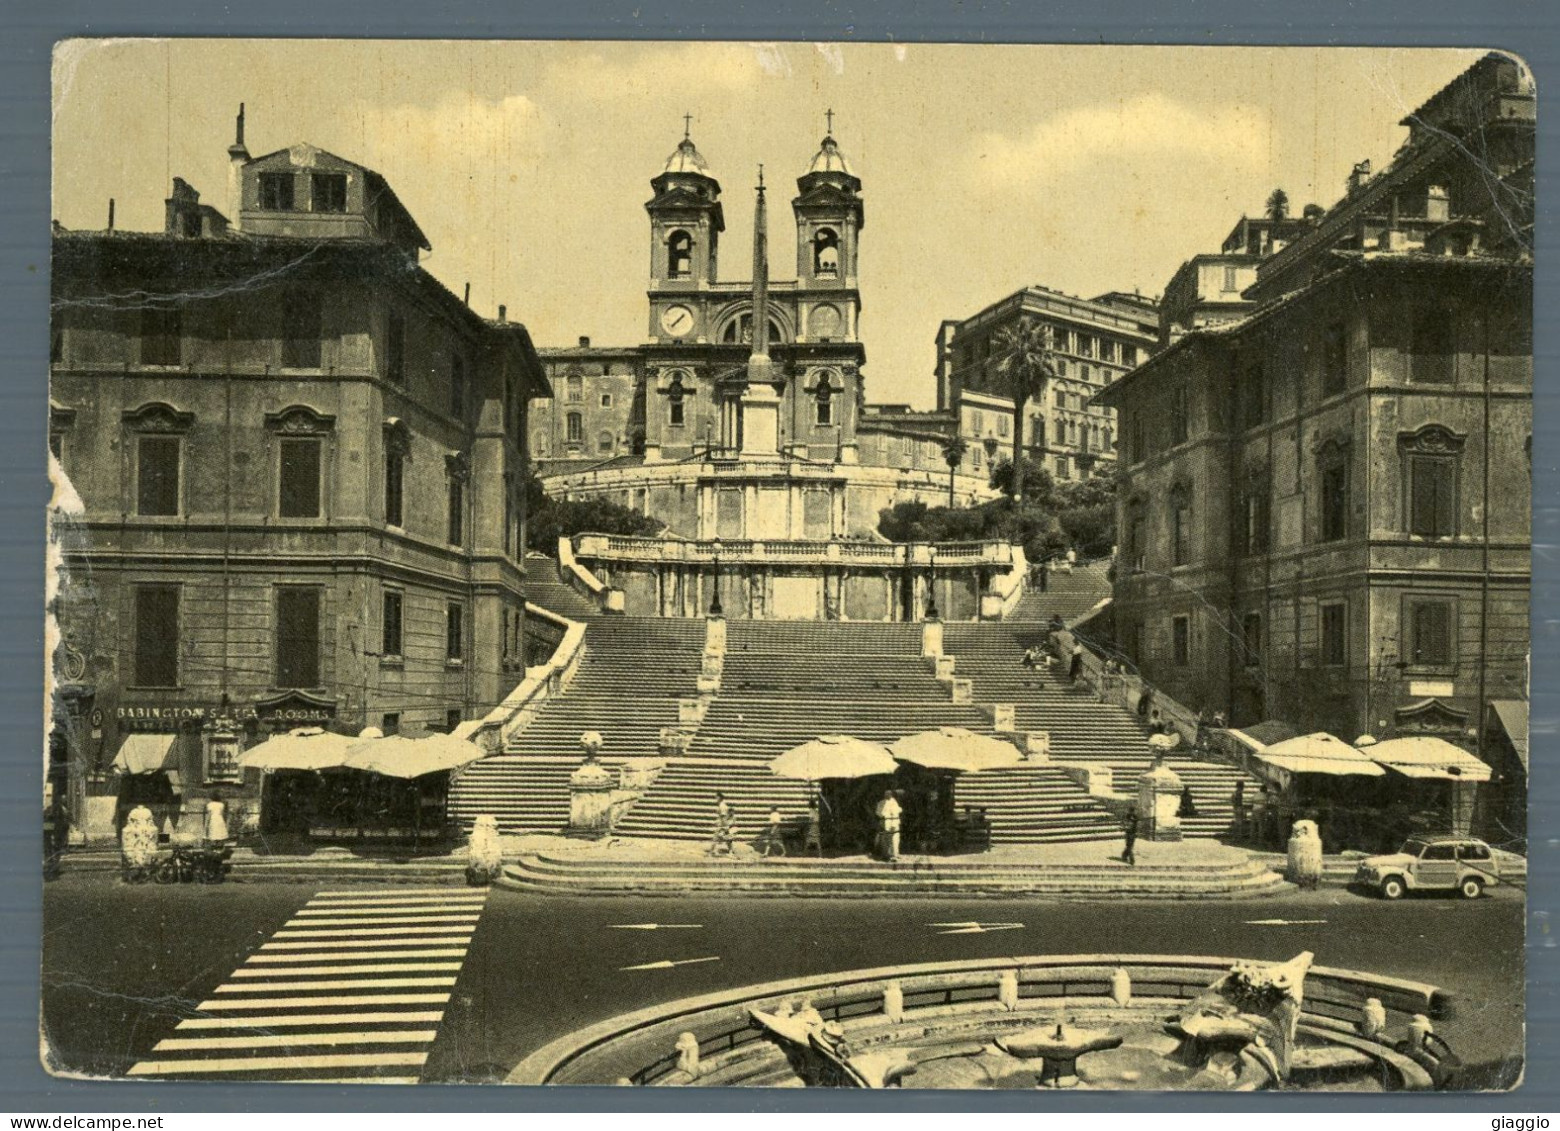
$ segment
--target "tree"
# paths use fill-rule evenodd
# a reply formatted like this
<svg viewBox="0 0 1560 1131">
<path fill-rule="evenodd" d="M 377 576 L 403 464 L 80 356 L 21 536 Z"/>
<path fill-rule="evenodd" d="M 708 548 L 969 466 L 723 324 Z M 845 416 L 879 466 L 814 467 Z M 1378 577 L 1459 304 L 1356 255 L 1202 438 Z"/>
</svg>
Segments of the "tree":
<svg viewBox="0 0 1560 1131">
<path fill-rule="evenodd" d="M 942 454 L 949 468 L 949 499 L 948 504 L 950 508 L 955 507 L 955 473 L 968 450 L 968 442 L 961 436 L 956 434 L 940 442 Z"/>
<path fill-rule="evenodd" d="M 1027 317 L 1021 317 L 1018 322 L 1002 327 L 996 336 L 995 348 L 998 358 L 996 369 L 1006 394 L 1013 399 L 1014 468 L 1012 496 L 1016 507 L 1023 501 L 1024 462 L 1022 456 L 1026 449 L 1024 438 L 1025 405 L 1042 397 L 1047 383 L 1056 376 L 1050 328 Z"/>
<path fill-rule="evenodd" d="M 989 485 L 1011 499 L 1015 498 L 1015 486 L 1020 482 L 1028 485 L 1028 494 L 1025 501 L 1043 504 L 1049 503 L 1054 489 L 1054 482 L 1048 471 L 1040 462 L 1026 457 L 1022 462 L 1019 473 L 1015 476 L 1012 460 L 1005 458 L 990 469 Z"/>
<path fill-rule="evenodd" d="M 1289 200 L 1286 192 L 1281 188 L 1275 188 L 1266 200 L 1265 209 L 1267 217 L 1276 223 L 1287 219 L 1289 212 Z"/>
</svg>

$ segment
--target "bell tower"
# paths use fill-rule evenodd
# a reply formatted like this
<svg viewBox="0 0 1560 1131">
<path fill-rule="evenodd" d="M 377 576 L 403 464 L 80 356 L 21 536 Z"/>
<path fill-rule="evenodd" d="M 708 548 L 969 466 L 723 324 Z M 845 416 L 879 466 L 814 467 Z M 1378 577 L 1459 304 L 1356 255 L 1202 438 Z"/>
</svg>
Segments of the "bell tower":
<svg viewBox="0 0 1560 1131">
<path fill-rule="evenodd" d="M 685 134 L 660 174 L 651 181 L 654 196 L 645 206 L 650 218 L 651 252 L 651 285 L 654 290 L 695 290 L 717 280 L 718 238 L 724 227 L 719 185 L 690 137 L 691 115 L 685 115 Z"/>
<path fill-rule="evenodd" d="M 855 176 L 832 134 L 832 109 L 826 113 L 829 128 L 807 172 L 798 179 L 798 194 L 793 201 L 797 232 L 797 278 L 805 289 L 854 289 L 857 285 L 857 243 L 865 218 L 860 194 L 861 181 Z"/>
</svg>

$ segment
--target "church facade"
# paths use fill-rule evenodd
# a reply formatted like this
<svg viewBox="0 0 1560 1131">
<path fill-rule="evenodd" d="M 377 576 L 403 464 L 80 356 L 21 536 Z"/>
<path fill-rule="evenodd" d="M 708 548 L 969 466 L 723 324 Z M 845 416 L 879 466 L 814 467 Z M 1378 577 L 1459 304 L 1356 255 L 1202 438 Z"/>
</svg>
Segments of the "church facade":
<svg viewBox="0 0 1560 1131">
<path fill-rule="evenodd" d="M 721 185 L 689 135 L 684 137 L 652 184 L 647 208 L 650 264 L 645 344 L 627 347 L 578 346 L 540 351 L 556 396 L 535 406 L 530 452 L 550 493 L 567 497 L 604 497 L 652 515 L 681 537 L 824 540 L 872 534 L 881 508 L 910 498 L 946 504 L 951 484 L 939 441 L 955 429 L 952 416 L 942 429 L 867 411 L 863 374 L 865 351 L 860 334 L 859 241 L 866 222 L 860 182 L 832 134 L 825 137 L 790 201 L 794 228 L 795 279 L 770 281 L 767 189 L 761 171 L 756 194 L 752 276 L 730 281 L 720 274 L 721 237 L 725 228 Z M 959 467 L 952 488 L 964 504 L 993 496 L 985 478 Z"/>
</svg>

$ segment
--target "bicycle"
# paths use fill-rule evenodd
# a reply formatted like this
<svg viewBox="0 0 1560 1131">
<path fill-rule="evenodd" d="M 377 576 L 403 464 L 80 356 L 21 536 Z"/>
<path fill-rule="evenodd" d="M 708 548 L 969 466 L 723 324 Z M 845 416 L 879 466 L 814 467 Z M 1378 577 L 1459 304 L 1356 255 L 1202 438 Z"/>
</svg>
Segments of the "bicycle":
<svg viewBox="0 0 1560 1131">
<path fill-rule="evenodd" d="M 756 841 L 754 846 L 759 855 L 766 858 L 773 857 L 783 858 L 788 854 L 782 834 L 778 829 L 770 829 Z"/>
</svg>

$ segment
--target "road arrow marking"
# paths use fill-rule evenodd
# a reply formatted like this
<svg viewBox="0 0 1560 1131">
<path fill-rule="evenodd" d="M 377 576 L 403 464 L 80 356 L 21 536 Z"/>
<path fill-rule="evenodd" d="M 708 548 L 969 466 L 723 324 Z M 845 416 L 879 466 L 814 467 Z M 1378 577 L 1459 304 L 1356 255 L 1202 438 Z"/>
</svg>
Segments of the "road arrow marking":
<svg viewBox="0 0 1560 1131">
<path fill-rule="evenodd" d="M 996 922 L 990 923 L 972 922 L 933 923 L 928 925 L 935 927 L 947 928 L 936 933 L 943 934 L 985 933 L 1006 930 L 1023 929 L 1025 924 L 1018 922 Z"/>
<path fill-rule="evenodd" d="M 680 960 L 662 960 L 655 962 L 621 967 L 619 971 L 629 971 L 663 969 L 669 969 L 678 966 L 716 961 L 720 960 L 718 956 L 696 958 Z"/>
<path fill-rule="evenodd" d="M 661 924 L 657 923 L 637 923 L 635 924 L 618 924 L 608 925 L 608 929 L 620 929 L 650 931 L 661 929 L 702 929 L 702 925 L 698 924 L 676 923 Z"/>
<path fill-rule="evenodd" d="M 1276 918 L 1246 921 L 1247 925 L 1277 926 L 1296 925 L 1324 924 L 1328 921 L 1324 919 L 1314 919 L 1290 920 Z"/>
</svg>

